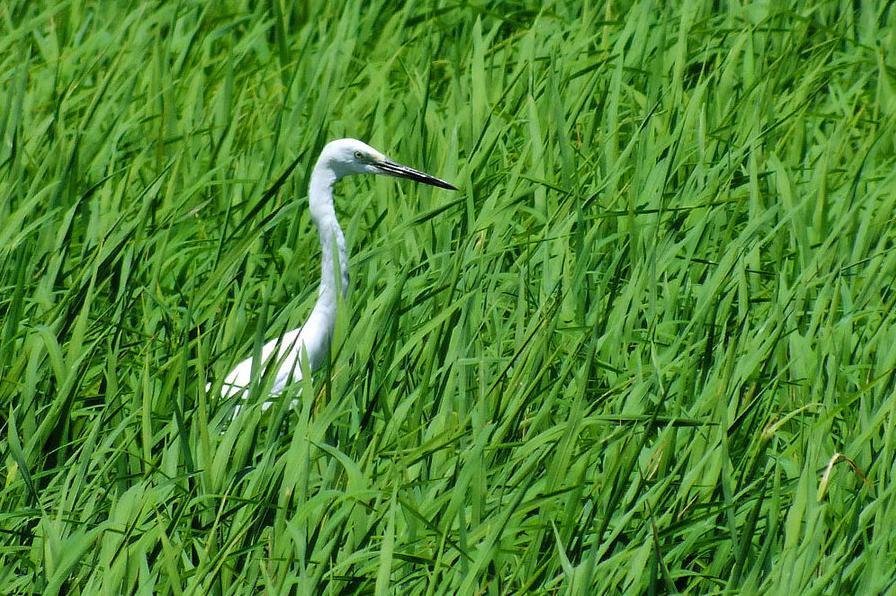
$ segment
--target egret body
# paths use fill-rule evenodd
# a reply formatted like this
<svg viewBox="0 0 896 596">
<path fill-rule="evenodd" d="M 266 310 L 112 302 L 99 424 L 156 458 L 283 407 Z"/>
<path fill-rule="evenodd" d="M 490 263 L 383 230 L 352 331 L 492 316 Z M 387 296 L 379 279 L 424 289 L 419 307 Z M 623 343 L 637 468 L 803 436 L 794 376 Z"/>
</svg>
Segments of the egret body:
<svg viewBox="0 0 896 596">
<path fill-rule="evenodd" d="M 243 360 L 227 375 L 221 391 L 224 397 L 247 396 L 254 368 L 256 374 L 262 375 L 268 366 L 276 366 L 271 395 L 276 396 L 289 384 L 302 380 L 302 353 L 306 354 L 310 371 L 314 371 L 325 361 L 334 327 L 338 301 L 338 287 L 345 296 L 349 286 L 348 255 L 343 232 L 336 217 L 333 194 L 334 184 L 343 177 L 358 174 L 374 174 L 405 178 L 450 190 L 457 190 L 451 184 L 388 159 L 385 155 L 361 141 L 347 138 L 330 142 L 323 149 L 311 173 L 309 188 L 309 204 L 311 217 L 319 234 L 321 250 L 321 275 L 317 301 L 304 325 L 266 343 L 261 350 L 261 366 L 256 366 L 252 357 Z M 267 409 L 272 403 L 267 401 L 262 408 Z M 238 405 L 233 413 L 236 417 L 240 409 Z"/>
</svg>

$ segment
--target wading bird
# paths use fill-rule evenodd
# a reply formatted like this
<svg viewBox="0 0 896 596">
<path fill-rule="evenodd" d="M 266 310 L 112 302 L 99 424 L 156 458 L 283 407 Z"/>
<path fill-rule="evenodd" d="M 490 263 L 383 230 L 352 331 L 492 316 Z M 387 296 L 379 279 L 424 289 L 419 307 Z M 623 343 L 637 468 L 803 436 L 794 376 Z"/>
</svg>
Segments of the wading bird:
<svg viewBox="0 0 896 596">
<path fill-rule="evenodd" d="M 321 275 L 317 301 L 304 325 L 268 342 L 262 347 L 259 366 L 251 356 L 240 363 L 226 376 L 221 395 L 226 398 L 237 396 L 247 397 L 253 373 L 261 377 L 269 366 L 276 366 L 270 396 L 278 396 L 288 384 L 301 380 L 303 352 L 306 356 L 309 370 L 314 371 L 325 361 L 334 327 L 338 300 L 337 286 L 345 297 L 349 283 L 347 264 L 348 256 L 343 232 L 337 220 L 334 208 L 333 186 L 342 177 L 359 174 L 374 174 L 404 178 L 450 190 L 458 190 L 449 183 L 391 160 L 377 150 L 358 140 L 347 138 L 332 141 L 324 147 L 312 171 L 309 187 L 310 214 L 319 234 L 321 250 Z M 237 404 L 233 416 L 238 416 L 241 407 Z M 273 402 L 265 402 L 261 409 L 266 410 Z"/>
</svg>

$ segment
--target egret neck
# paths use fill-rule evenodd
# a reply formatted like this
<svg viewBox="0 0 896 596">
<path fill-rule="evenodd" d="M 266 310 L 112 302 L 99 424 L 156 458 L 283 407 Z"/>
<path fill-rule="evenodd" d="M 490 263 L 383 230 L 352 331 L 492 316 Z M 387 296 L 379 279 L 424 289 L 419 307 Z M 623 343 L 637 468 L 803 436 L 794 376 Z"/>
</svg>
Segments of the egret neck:
<svg viewBox="0 0 896 596">
<path fill-rule="evenodd" d="M 317 300 L 305 324 L 305 339 L 317 336 L 314 343 L 320 341 L 319 350 L 309 349 L 309 357 L 313 354 L 316 360 L 323 360 L 334 328 L 338 301 L 337 283 L 343 297 L 347 294 L 349 282 L 347 249 L 343 232 L 336 217 L 333 196 L 333 187 L 338 178 L 337 174 L 322 156 L 315 166 L 312 172 L 309 188 L 309 203 L 311 216 L 317 228 L 320 240 L 321 252 L 321 276 Z M 309 362 L 312 369 L 316 369 L 322 362 Z M 308 333 L 312 329 L 317 329 L 319 333 Z M 338 258 L 334 258 L 334 249 Z"/>
</svg>

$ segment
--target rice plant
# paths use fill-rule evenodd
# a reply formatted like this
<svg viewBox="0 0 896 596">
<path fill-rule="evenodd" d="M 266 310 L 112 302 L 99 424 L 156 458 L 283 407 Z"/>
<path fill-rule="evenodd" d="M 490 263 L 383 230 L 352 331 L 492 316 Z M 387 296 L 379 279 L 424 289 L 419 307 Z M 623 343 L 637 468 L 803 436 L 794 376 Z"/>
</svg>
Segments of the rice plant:
<svg viewBox="0 0 896 596">
<path fill-rule="evenodd" d="M 5 475 L 0 490 L 0 593 L 60 594 L 418 593 L 422 594 L 597 593 L 886 593 L 896 589 L 896 436 L 896 231 L 896 8 L 885 2 L 726 3 L 706 2 L 330 2 L 8 0 L 0 9 L 0 446 Z M 340 182 L 335 204 L 351 250 L 352 291 L 341 306 L 328 365 L 285 392 L 268 412 L 250 406 L 230 424 L 233 403 L 206 389 L 264 341 L 301 324 L 315 298 L 320 246 L 307 209 L 308 174 L 327 140 L 353 136 L 459 186 L 457 194 L 378 178 Z"/>
</svg>

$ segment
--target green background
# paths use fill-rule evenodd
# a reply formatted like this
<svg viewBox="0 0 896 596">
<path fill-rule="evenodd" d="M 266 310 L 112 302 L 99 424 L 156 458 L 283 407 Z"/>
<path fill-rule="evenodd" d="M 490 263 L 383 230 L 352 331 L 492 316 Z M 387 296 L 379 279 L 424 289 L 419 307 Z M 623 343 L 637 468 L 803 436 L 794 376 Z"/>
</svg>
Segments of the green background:
<svg viewBox="0 0 896 596">
<path fill-rule="evenodd" d="M 896 197 L 896 7 L 883 2 L 464 2 L 125 2 L 7 0 L 0 9 L 0 543 L 0 592 L 81 593 L 661 593 L 665 592 L 878 593 L 894 591 L 896 366 L 894 212 Z M 297 410 L 252 408 L 228 426 L 229 405 L 204 389 L 263 341 L 301 323 L 315 298 L 320 248 L 305 205 L 308 172 L 325 141 L 344 136 L 360 137 L 393 158 L 457 184 L 457 194 L 386 178 L 341 181 L 335 201 L 351 250 L 352 287 L 337 324 L 331 365 L 286 395 L 301 399 Z"/>
</svg>

